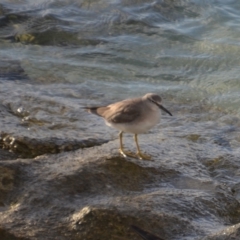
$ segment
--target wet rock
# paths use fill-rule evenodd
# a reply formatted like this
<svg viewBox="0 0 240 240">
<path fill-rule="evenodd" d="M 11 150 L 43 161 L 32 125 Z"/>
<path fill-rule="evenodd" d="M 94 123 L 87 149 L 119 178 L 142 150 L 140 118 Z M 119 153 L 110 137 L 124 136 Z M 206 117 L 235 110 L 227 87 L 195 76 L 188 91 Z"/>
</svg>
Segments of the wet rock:
<svg viewBox="0 0 240 240">
<path fill-rule="evenodd" d="M 18 237 L 17 237 L 4 229 L 1 229 L 0 227 L 0 239 L 7 240 L 29 240 L 28 238 Z"/>
<path fill-rule="evenodd" d="M 239 239 L 240 233 L 240 224 L 238 224 L 228 227 L 224 228 L 223 230 L 218 233 L 214 234 L 214 235 L 203 238 L 202 240 L 235 240 Z"/>
<path fill-rule="evenodd" d="M 142 229 L 134 225 L 132 225 L 131 228 L 139 234 L 143 239 L 150 240 L 163 240 L 163 239 L 156 236 L 146 231 L 145 231 Z"/>
<path fill-rule="evenodd" d="M 53 154 L 68 151 L 72 151 L 80 148 L 84 148 L 96 146 L 103 144 L 107 142 L 107 140 L 99 139 L 87 138 L 89 139 L 71 140 L 54 138 L 48 139 L 35 139 L 27 137 L 15 137 L 11 135 L 5 133 L 1 133 L 0 143 L 3 149 L 9 150 L 19 157 L 24 158 L 30 158 L 49 153 Z"/>
<path fill-rule="evenodd" d="M 139 240 L 139 236 L 130 227 L 134 225 L 147 232 L 165 239 L 201 239 L 214 233 L 219 232 L 227 225 L 235 226 L 240 220 L 240 205 L 229 187 L 214 178 L 202 159 L 211 159 L 210 155 L 215 155 L 214 147 L 219 148 L 217 144 L 208 149 L 185 138 L 167 138 L 163 141 L 150 134 L 140 138 L 142 150 L 152 154 L 154 161 L 146 161 L 130 158 L 123 158 L 118 153 L 118 140 L 90 148 L 81 149 L 74 151 L 36 157 L 32 159 L 18 159 L 10 161 L 0 161 L 2 181 L 0 216 L 0 228 L 17 238 L 44 239 L 76 240 L 84 239 L 115 240 L 124 239 Z M 124 142 L 126 147 L 133 150 L 135 146 L 131 138 L 125 137 Z M 175 151 L 171 151 L 171 146 L 175 147 Z M 199 158 L 200 152 L 205 158 Z"/>
<path fill-rule="evenodd" d="M 156 179 L 160 176 L 165 176 L 169 177 L 178 176 L 178 172 L 172 170 L 161 168 L 163 169 L 156 169 L 153 167 L 146 167 L 140 166 L 134 162 L 130 162 L 124 158 L 120 156 L 116 156 L 108 157 L 104 158 L 99 158 L 99 161 L 93 164 L 87 162 L 87 164 L 83 163 L 81 164 L 81 168 L 76 174 L 64 175 L 59 175 L 54 177 L 58 180 L 54 184 L 55 187 L 66 194 L 71 193 L 87 195 L 90 194 L 94 195 L 98 195 L 101 188 L 101 194 L 112 194 L 117 195 L 121 193 L 127 193 L 131 191 L 143 191 L 145 185 L 152 186 L 158 186 L 159 182 L 156 182 Z"/>
<path fill-rule="evenodd" d="M 8 160 L 17 159 L 18 157 L 18 155 L 8 151 L 9 150 L 0 149 L 0 160 Z"/>
<path fill-rule="evenodd" d="M 73 221 L 71 226 L 80 238 L 76 239 L 119 239 L 130 239 L 139 240 L 139 236 L 132 231 L 131 226 L 133 223 L 137 223 L 138 225 L 143 226 L 148 222 L 147 226 L 151 226 L 152 231 L 157 232 L 163 236 L 168 235 L 172 233 L 167 233 L 166 229 L 164 229 L 167 224 L 176 224 L 178 228 L 183 228 L 186 232 L 190 231 L 190 227 L 189 222 L 183 221 L 174 217 L 170 215 L 160 214 L 150 214 L 146 211 L 130 211 L 132 210 L 124 211 L 120 211 L 115 208 L 111 209 L 99 208 L 91 208 L 87 207 L 82 209 L 79 213 L 76 213 L 73 217 Z M 174 230 L 176 231 L 176 227 Z"/>
<path fill-rule="evenodd" d="M 4 200 L 5 200 L 8 193 L 9 192 L 13 190 L 14 181 L 15 177 L 14 178 L 15 172 L 15 171 L 9 168 L 5 167 L 0 167 L 0 206 L 4 206 Z"/>
</svg>

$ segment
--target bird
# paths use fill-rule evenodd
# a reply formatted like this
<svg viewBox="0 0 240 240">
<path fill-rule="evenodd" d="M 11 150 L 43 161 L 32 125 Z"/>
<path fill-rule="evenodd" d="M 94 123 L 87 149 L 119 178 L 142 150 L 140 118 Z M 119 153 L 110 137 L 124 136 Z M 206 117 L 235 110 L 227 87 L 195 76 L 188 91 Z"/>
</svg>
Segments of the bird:
<svg viewBox="0 0 240 240">
<path fill-rule="evenodd" d="M 106 106 L 92 107 L 82 107 L 90 113 L 97 115 L 104 118 L 106 125 L 119 130 L 120 147 L 119 150 L 120 154 L 125 157 L 129 156 L 130 157 L 137 158 L 145 160 L 151 160 L 151 156 L 143 153 L 140 149 L 138 142 L 138 134 L 144 133 L 156 125 L 160 121 L 161 117 L 161 113 L 160 109 L 172 116 L 171 112 L 168 111 L 162 104 L 162 98 L 158 94 L 152 93 L 148 93 L 141 97 L 128 99 L 117 102 L 111 104 Z M 130 133 L 134 134 L 134 139 L 136 144 L 137 150 L 136 154 L 128 151 L 124 150 L 123 141 L 123 133 Z"/>
</svg>

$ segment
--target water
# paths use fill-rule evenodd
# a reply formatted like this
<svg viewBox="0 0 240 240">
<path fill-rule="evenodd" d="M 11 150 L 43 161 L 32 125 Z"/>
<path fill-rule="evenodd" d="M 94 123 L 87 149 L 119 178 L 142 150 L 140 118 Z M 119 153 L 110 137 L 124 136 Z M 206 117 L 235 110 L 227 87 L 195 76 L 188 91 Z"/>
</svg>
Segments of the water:
<svg viewBox="0 0 240 240">
<path fill-rule="evenodd" d="M 174 114 L 174 118 L 161 122 L 161 129 L 171 127 L 170 137 L 185 138 L 209 148 L 212 143 L 218 144 L 223 151 L 238 155 L 240 116 L 240 82 L 239 77 L 240 55 L 240 28 L 240 2 L 236 0 L 220 1 L 215 0 L 207 1 L 198 0 L 120 1 L 86 1 L 68 0 L 62 1 L 32 0 L 8 0 L 0 2 L 0 112 L 1 146 L 14 152 L 19 147 L 19 143 L 30 144 L 32 139 L 40 142 L 54 138 L 66 141 L 93 138 L 101 138 L 109 140 L 116 138 L 116 132 L 106 127 L 96 119 L 81 110 L 81 106 L 109 103 L 129 97 L 140 96 L 148 92 L 157 92 L 163 97 L 165 106 Z M 238 174 L 233 175 L 227 168 L 225 172 L 229 180 L 218 174 L 218 180 L 232 184 L 238 182 Z M 196 188 L 197 183 L 190 183 L 187 178 L 175 184 Z"/>
<path fill-rule="evenodd" d="M 180 105 L 186 103 L 188 108 L 193 101 L 202 102 L 211 109 L 216 109 L 240 117 L 239 98 L 240 84 L 238 79 L 239 59 L 239 32 L 238 25 L 240 4 L 236 1 L 119 1 L 109 3 L 108 1 L 33 1 L 3 1 L 0 6 L 1 20 L 0 39 L 0 52 L 1 102 L 14 113 L 15 117 L 8 121 L 7 125 L 16 132 L 15 125 L 19 122 L 28 125 L 24 132 L 27 136 L 31 128 L 35 135 L 57 135 L 61 137 L 66 134 L 66 119 L 76 123 L 72 128 L 74 133 L 79 127 L 78 119 L 85 121 L 85 117 L 78 113 L 79 105 L 106 101 L 111 102 L 131 96 L 138 96 L 148 92 L 159 92 L 165 99 Z M 48 132 L 53 122 L 61 127 L 55 127 L 54 131 Z M 88 132 L 84 131 L 80 135 L 88 136 Z M 61 107 L 66 110 L 61 112 Z"/>
</svg>

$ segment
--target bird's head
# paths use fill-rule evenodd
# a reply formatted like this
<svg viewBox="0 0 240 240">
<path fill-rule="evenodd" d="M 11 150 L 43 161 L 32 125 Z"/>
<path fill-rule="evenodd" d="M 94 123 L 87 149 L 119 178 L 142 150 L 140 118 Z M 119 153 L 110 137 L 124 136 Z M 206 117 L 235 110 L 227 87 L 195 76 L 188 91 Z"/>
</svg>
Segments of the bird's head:
<svg viewBox="0 0 240 240">
<path fill-rule="evenodd" d="M 173 115 L 164 107 L 163 108 L 162 102 L 162 98 L 158 95 L 154 93 L 147 93 L 147 94 L 143 96 L 144 101 L 145 99 L 149 101 L 154 104 L 167 113 L 171 116 Z"/>
</svg>

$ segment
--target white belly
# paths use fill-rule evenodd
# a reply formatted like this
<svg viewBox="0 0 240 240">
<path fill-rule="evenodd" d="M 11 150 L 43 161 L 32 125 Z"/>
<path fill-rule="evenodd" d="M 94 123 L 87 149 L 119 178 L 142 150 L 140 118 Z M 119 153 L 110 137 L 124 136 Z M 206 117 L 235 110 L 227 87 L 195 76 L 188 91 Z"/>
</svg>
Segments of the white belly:
<svg viewBox="0 0 240 240">
<path fill-rule="evenodd" d="M 161 112 L 159 111 L 154 111 L 149 115 L 147 115 L 144 117 L 139 118 L 129 123 L 119 123 L 107 122 L 106 120 L 106 124 L 111 127 L 115 128 L 121 131 L 135 134 L 144 133 L 151 129 L 153 127 L 158 123 L 159 123 L 161 116 Z"/>
</svg>

